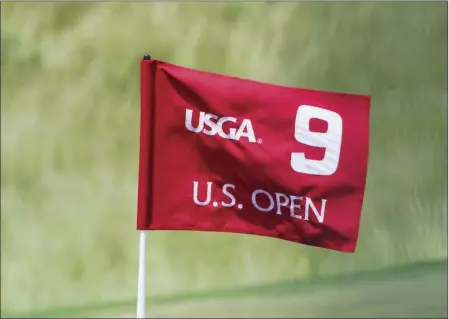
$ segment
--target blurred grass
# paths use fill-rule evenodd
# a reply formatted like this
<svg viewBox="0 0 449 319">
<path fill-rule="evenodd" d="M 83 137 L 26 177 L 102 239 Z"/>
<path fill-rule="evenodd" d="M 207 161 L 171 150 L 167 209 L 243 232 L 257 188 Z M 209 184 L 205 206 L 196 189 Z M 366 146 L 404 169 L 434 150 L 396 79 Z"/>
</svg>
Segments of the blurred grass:
<svg viewBox="0 0 449 319">
<path fill-rule="evenodd" d="M 137 233 L 135 229 L 139 111 L 139 60 L 145 51 L 155 58 L 190 67 L 284 85 L 372 95 L 370 160 L 367 187 L 358 248 L 353 256 L 265 238 L 231 234 L 154 232 L 149 235 L 148 266 L 149 294 L 183 293 L 339 273 L 350 273 L 424 260 L 447 259 L 447 2 L 348 3 L 242 3 L 238 2 L 208 3 L 68 3 L 11 3 L 1 3 L 1 222 L 2 269 L 1 276 L 2 314 L 134 297 L 137 277 Z"/>
<path fill-rule="evenodd" d="M 222 318 L 241 317 L 251 318 L 320 317 L 360 318 L 364 317 L 377 318 L 381 317 L 414 318 L 447 318 L 447 262 L 421 262 L 413 265 L 347 275 L 332 276 L 312 279 L 283 281 L 274 284 L 253 286 L 236 289 L 184 295 L 175 295 L 149 298 L 147 315 L 151 318 L 170 318 L 177 317 L 200 318 Z M 38 313 L 23 313 L 14 318 L 44 318 L 115 317 L 131 318 L 134 314 L 135 300 L 124 300 L 106 303 L 95 303 L 81 307 L 62 308 Z"/>
</svg>

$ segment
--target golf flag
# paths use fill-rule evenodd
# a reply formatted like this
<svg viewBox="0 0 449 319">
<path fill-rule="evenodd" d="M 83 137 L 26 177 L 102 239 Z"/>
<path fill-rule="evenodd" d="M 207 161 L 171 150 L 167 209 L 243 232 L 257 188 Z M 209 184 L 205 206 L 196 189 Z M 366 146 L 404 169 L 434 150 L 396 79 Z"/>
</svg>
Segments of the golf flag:
<svg viewBox="0 0 449 319">
<path fill-rule="evenodd" d="M 354 252 L 357 243 L 366 179 L 369 144 L 369 96 L 328 92 L 280 86 L 190 69 L 157 60 L 141 60 L 141 118 L 137 230 L 179 230 L 228 232 L 266 236 L 346 252 Z"/>
</svg>

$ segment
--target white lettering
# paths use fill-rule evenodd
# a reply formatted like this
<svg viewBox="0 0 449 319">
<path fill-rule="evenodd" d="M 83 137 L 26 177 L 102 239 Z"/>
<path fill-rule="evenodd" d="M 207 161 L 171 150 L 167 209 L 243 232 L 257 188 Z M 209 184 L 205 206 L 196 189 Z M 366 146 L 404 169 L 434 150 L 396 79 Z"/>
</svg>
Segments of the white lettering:
<svg viewBox="0 0 449 319">
<path fill-rule="evenodd" d="M 281 206 L 287 206 L 289 203 L 289 197 L 282 193 L 275 193 L 276 200 L 276 204 L 277 208 L 276 214 L 281 215 Z M 281 198 L 283 198 L 283 201 L 281 201 Z"/>
<path fill-rule="evenodd" d="M 305 216 L 305 218 L 304 219 L 308 221 L 309 219 L 309 208 L 311 208 L 314 214 L 320 223 L 323 223 L 324 219 L 326 203 L 327 201 L 326 199 L 322 199 L 321 201 L 322 203 L 321 207 L 321 211 L 319 214 L 317 209 L 310 198 L 306 197 Z"/>
<path fill-rule="evenodd" d="M 294 211 L 296 207 L 297 208 L 299 209 L 302 207 L 299 205 L 295 205 L 295 200 L 302 201 L 303 199 L 303 197 L 301 197 L 290 195 L 291 204 L 290 207 L 290 215 L 292 218 L 301 219 L 302 219 L 302 216 L 298 215 L 296 215 Z"/>
<path fill-rule="evenodd" d="M 218 129 L 219 127 L 218 132 L 219 136 L 220 136 L 226 139 L 234 139 L 235 134 L 236 130 L 235 128 L 230 128 L 229 133 L 230 134 L 225 134 L 224 130 L 223 132 L 223 127 L 224 123 L 229 122 L 236 123 L 237 121 L 237 119 L 233 117 L 224 117 L 220 119 L 219 119 L 217 123 Z"/>
<path fill-rule="evenodd" d="M 213 136 L 214 135 L 217 133 L 217 128 L 213 121 L 211 120 L 217 120 L 218 118 L 218 116 L 211 114 L 205 114 L 204 117 L 204 126 L 205 126 L 202 132 L 207 135 Z M 200 112 L 203 114 L 204 114 L 204 112 Z"/>
<path fill-rule="evenodd" d="M 325 199 L 316 200 L 309 197 L 290 195 L 279 192 L 271 193 L 262 189 L 258 189 L 252 192 L 251 198 L 252 208 L 264 213 L 271 213 L 278 216 L 282 216 L 282 209 L 289 211 L 289 217 L 299 220 L 309 222 L 311 218 L 318 221 L 320 223 L 324 223 L 327 200 Z M 229 183 L 223 184 L 222 189 L 223 197 L 223 201 L 212 201 L 212 190 L 213 182 L 201 182 L 203 186 L 201 186 L 199 181 L 193 181 L 193 201 L 196 205 L 204 207 L 210 205 L 216 208 L 221 204 L 221 207 L 243 210 L 243 206 L 240 202 L 237 206 L 238 200 L 243 200 L 236 195 L 236 185 Z M 202 187 L 201 196 L 199 188 Z M 321 200 L 321 206 L 318 204 Z"/>
<path fill-rule="evenodd" d="M 225 123 L 229 122 L 237 124 L 237 119 L 234 117 L 224 117 L 220 118 L 216 115 L 210 113 L 200 112 L 199 113 L 198 125 L 195 128 L 192 123 L 193 117 L 193 110 L 186 109 L 185 123 L 185 127 L 190 131 L 194 133 L 198 133 L 203 132 L 204 134 L 212 136 L 217 134 L 224 139 L 239 140 L 243 137 L 247 139 L 252 143 L 256 143 L 255 133 L 253 128 L 252 123 L 249 119 L 244 119 L 240 125 L 234 125 L 237 127 L 231 127 L 228 133 L 223 131 L 223 127 Z"/>
<path fill-rule="evenodd" d="M 341 116 L 335 112 L 317 107 L 308 105 L 302 105 L 298 107 L 296 116 L 294 136 L 297 142 L 315 147 L 325 148 L 325 154 L 323 160 L 314 160 L 306 158 L 305 153 L 297 152 L 291 153 L 291 167 L 295 172 L 313 175 L 329 176 L 335 173 L 337 169 L 340 157 L 342 139 L 343 125 Z M 328 127 L 327 132 L 323 133 L 310 131 L 309 124 L 311 119 L 319 119 L 327 122 Z"/>
<path fill-rule="evenodd" d="M 267 192 L 261 189 L 257 190 L 252 193 L 252 203 L 256 209 L 263 212 L 267 212 L 271 211 L 274 207 L 275 204 L 273 199 L 271 195 Z M 270 204 L 268 208 L 264 208 L 259 205 L 256 200 L 256 198 L 258 194 L 264 194 L 269 200 Z"/>
<path fill-rule="evenodd" d="M 201 206 L 205 206 L 209 204 L 211 200 L 211 192 L 212 182 L 207 182 L 206 200 L 204 201 L 200 201 L 198 198 L 198 188 L 199 182 L 197 181 L 193 181 L 193 200 L 196 205 Z"/>
<path fill-rule="evenodd" d="M 235 136 L 235 139 L 239 140 L 241 137 L 245 137 L 248 138 L 249 142 L 254 143 L 256 142 L 255 136 L 252 125 L 251 121 L 248 119 L 244 119 Z"/>
<path fill-rule="evenodd" d="M 198 125 L 195 129 L 192 125 L 192 117 L 193 111 L 191 110 L 186 110 L 185 126 L 188 130 L 192 132 L 197 133 L 202 131 L 204 126 L 204 112 L 201 112 L 200 115 L 198 122 Z"/>
<path fill-rule="evenodd" d="M 222 201 L 221 203 L 223 207 L 232 207 L 235 205 L 236 201 L 235 197 L 230 193 L 227 190 L 228 188 L 235 189 L 235 186 L 231 184 L 224 184 L 222 190 L 224 195 L 226 195 L 229 199 L 230 197 L 231 202 L 230 203 L 226 203 Z"/>
</svg>

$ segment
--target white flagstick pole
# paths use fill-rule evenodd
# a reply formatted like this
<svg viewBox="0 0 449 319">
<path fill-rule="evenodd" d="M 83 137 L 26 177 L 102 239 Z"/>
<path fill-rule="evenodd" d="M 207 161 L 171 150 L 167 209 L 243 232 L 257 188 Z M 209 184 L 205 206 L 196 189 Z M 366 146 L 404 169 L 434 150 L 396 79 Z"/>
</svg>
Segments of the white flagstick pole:
<svg viewBox="0 0 449 319">
<path fill-rule="evenodd" d="M 139 248 L 139 255 L 138 278 L 137 302 L 137 318 L 145 318 L 146 291 L 146 275 L 145 277 L 146 269 L 146 231 L 140 231 Z"/>
<path fill-rule="evenodd" d="M 146 317 L 145 309 L 146 303 L 146 233 L 145 229 L 140 231 L 139 246 L 139 255 L 138 278 L 137 301 L 137 307 L 136 314 L 137 318 L 141 319 Z M 141 103 L 145 103 L 145 100 L 149 97 L 143 94 L 141 87 Z M 145 54 L 142 60 L 151 60 L 150 54 Z M 139 186 L 138 213 L 138 218 L 139 220 L 139 215 L 140 193 L 140 188 Z M 141 68 L 141 85 L 144 78 Z M 142 165 L 142 162 L 139 162 L 139 175 L 140 173 L 140 165 Z M 142 104 L 141 105 L 141 109 L 143 110 Z M 141 118 L 143 115 L 141 112 Z M 143 159 L 140 157 L 140 161 Z"/>
</svg>

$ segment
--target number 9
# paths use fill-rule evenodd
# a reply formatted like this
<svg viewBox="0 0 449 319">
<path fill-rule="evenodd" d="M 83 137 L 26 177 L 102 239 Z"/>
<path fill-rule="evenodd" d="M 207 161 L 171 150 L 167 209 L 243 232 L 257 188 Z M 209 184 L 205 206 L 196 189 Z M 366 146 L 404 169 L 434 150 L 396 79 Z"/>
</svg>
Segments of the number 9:
<svg viewBox="0 0 449 319">
<path fill-rule="evenodd" d="M 325 154 L 323 160 L 315 160 L 307 159 L 304 153 L 298 152 L 291 153 L 291 166 L 293 170 L 299 173 L 304 173 L 314 175 L 329 176 L 336 172 L 338 165 L 340 156 L 342 136 L 342 119 L 340 115 L 335 112 L 309 105 L 302 105 L 298 107 L 296 117 L 294 138 L 299 142 L 311 146 L 325 148 Z M 328 123 L 328 129 L 326 133 L 315 132 L 311 132 L 309 128 L 309 123 L 312 118 L 323 120 Z"/>
</svg>

